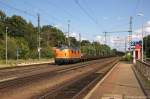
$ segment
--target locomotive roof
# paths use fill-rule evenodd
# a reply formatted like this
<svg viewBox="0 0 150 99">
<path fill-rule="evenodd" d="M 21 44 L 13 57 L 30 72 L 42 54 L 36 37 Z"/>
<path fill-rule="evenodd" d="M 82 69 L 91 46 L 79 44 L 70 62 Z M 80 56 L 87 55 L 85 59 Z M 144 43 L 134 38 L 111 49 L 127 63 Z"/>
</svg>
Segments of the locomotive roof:
<svg viewBox="0 0 150 99">
<path fill-rule="evenodd" d="M 72 47 L 65 46 L 58 48 L 61 50 L 67 49 L 76 50 L 80 50 L 80 48 L 76 47 Z"/>
</svg>

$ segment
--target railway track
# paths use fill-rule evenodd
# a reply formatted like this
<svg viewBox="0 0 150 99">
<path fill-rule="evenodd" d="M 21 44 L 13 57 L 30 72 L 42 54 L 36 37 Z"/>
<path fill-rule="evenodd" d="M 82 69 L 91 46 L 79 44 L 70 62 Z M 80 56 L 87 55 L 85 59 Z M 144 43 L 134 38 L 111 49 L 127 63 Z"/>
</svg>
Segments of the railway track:
<svg viewBox="0 0 150 99">
<path fill-rule="evenodd" d="M 8 92 L 13 89 L 13 91 L 15 91 L 20 88 L 23 87 L 28 86 L 33 84 L 31 83 L 34 83 L 42 81 L 42 80 L 55 78 L 57 76 L 67 75 L 67 73 L 73 71 L 71 72 L 75 72 L 77 70 L 83 69 L 89 67 L 94 64 L 99 64 L 105 61 L 107 61 L 112 59 L 114 58 L 108 58 L 106 59 L 96 60 L 89 62 L 82 63 L 65 66 L 63 68 L 63 66 L 55 68 L 55 69 L 48 70 L 43 72 L 42 70 L 42 72 L 38 72 L 37 74 L 30 75 L 22 77 L 20 77 L 6 81 L 2 82 L 0 82 L 0 94 L 1 92 L 0 97 L 2 95 L 3 96 L 2 94 L 8 91 Z M 41 97 L 41 93 L 40 95 L 38 94 L 39 95 L 35 94 L 37 95 L 31 95 L 34 99 L 34 97 L 38 98 L 36 97 Z M 44 91 L 40 92 L 43 94 L 44 92 L 44 95 L 46 91 L 46 94 L 48 90 L 49 92 L 49 87 L 47 90 L 43 92 Z M 92 72 L 87 72 L 89 73 L 85 73 L 84 78 L 86 74 L 87 75 L 91 73 Z M 55 88 L 56 88 L 56 87 L 52 87 L 52 89 Z M 75 78 L 79 78 L 81 77 L 77 77 Z M 56 85 L 58 86 L 57 87 L 59 87 L 61 86 Z M 63 84 L 62 82 L 60 85 Z M 78 72 L 80 72 L 79 70 Z"/>
<path fill-rule="evenodd" d="M 30 66 L 32 65 L 28 66 L 18 67 L 13 68 L 9 68 L 5 69 L 7 68 L 1 69 L 0 70 L 0 80 L 4 78 L 10 77 L 15 75 L 16 77 L 17 74 L 21 74 L 28 73 L 33 71 L 37 71 L 41 69 L 44 69 L 49 67 L 53 68 L 55 66 L 51 64 L 40 64 L 42 65 L 36 65 L 38 66 L 34 65 Z"/>
<path fill-rule="evenodd" d="M 80 64 L 75 64 L 70 66 L 60 67 L 56 67 L 58 65 L 54 65 L 55 67 L 53 67 L 53 70 L 51 67 L 49 71 L 46 65 L 46 68 L 44 65 L 41 69 L 41 66 L 37 68 L 34 67 L 30 68 L 32 67 L 23 69 L 20 70 L 22 71 L 20 72 L 11 79 L 8 78 L 8 81 L 7 78 L 4 82 L 3 79 L 0 83 L 0 89 L 6 88 L 11 86 L 11 88 L 13 84 L 14 85 L 19 84 L 19 83 L 28 81 L 32 79 L 33 80 L 38 78 L 36 77 L 41 78 L 45 76 L 54 76 L 58 74 L 72 70 L 79 69 L 77 68 L 82 68 L 86 66 L 88 66 L 94 63 L 90 62 L 86 62 L 88 63 L 84 63 L 79 65 Z M 45 68 L 47 69 L 43 71 L 43 70 L 41 72 L 33 73 L 33 74 L 31 73 L 27 75 L 24 75 L 24 73 L 22 77 L 22 74 L 21 73 L 26 72 L 24 71 L 28 71 L 25 73 L 29 73 L 29 72 L 34 70 L 35 71 L 43 69 L 43 68 Z M 8 72 L 6 73 L 13 74 L 9 72 Z M 17 70 L 18 71 L 13 71 L 15 72 L 19 71 Z M 5 74 L 4 74 L 2 75 L 7 75 Z M 21 76 L 19 76 L 17 75 L 21 75 Z"/>
<path fill-rule="evenodd" d="M 116 61 L 108 63 L 107 62 L 107 66 L 106 67 L 102 67 L 88 74 L 86 74 L 82 77 L 71 82 L 67 82 L 69 83 L 63 85 L 60 87 L 59 87 L 52 91 L 48 92 L 47 93 L 37 97 L 39 98 L 37 99 L 83 99 L 83 98 L 94 86 L 109 70 L 119 61 L 117 59 Z"/>
<path fill-rule="evenodd" d="M 77 65 L 84 65 L 93 63 L 95 61 L 95 62 L 98 60 L 94 60 L 94 61 L 90 61 L 82 63 L 72 64 L 68 66 L 69 65 L 63 65 L 59 66 L 54 64 L 55 63 L 47 64 L 48 63 L 44 64 L 39 65 L 39 63 L 36 67 L 35 65 L 25 66 L 17 68 L 16 67 L 14 68 L 1 69 L 0 72 L 0 82 L 4 82 L 6 79 L 6 81 L 14 79 L 23 77 L 33 75 L 39 73 L 48 71 L 51 72 L 56 70 L 67 69 L 75 67 L 75 68 L 80 67 Z"/>
</svg>

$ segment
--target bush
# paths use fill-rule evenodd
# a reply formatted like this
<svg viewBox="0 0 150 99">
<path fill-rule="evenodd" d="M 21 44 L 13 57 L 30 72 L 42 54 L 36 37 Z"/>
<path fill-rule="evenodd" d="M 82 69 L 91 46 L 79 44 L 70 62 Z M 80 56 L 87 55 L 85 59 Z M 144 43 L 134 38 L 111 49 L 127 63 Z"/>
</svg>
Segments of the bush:
<svg viewBox="0 0 150 99">
<path fill-rule="evenodd" d="M 16 51 L 17 49 L 19 53 L 19 57 L 22 59 L 27 59 L 29 56 L 29 50 L 30 52 L 29 47 L 27 41 L 23 38 L 18 38 L 16 39 L 17 43 L 17 46 Z"/>
<path fill-rule="evenodd" d="M 5 57 L 5 45 L 4 41 L 0 41 L 0 59 L 4 59 Z"/>
<path fill-rule="evenodd" d="M 46 48 L 42 48 L 41 51 L 41 57 L 44 58 L 52 58 L 53 56 L 53 51 L 51 47 L 44 47 Z"/>
<path fill-rule="evenodd" d="M 132 55 L 130 53 L 126 53 L 126 54 L 127 55 L 123 56 L 123 60 L 126 61 L 131 61 L 132 59 Z"/>
</svg>

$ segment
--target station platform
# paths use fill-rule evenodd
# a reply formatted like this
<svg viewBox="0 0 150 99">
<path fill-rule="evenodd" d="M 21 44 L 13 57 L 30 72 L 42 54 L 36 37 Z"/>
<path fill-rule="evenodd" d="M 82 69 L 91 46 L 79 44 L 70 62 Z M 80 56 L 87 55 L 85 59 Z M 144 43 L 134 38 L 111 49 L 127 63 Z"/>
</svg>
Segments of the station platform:
<svg viewBox="0 0 150 99">
<path fill-rule="evenodd" d="M 135 75 L 133 69 L 132 71 L 132 66 L 134 65 L 124 62 L 120 62 L 114 66 L 111 71 L 109 71 L 103 79 L 88 93 L 87 96 L 84 97 L 84 99 L 146 99 L 146 98 Z"/>
</svg>

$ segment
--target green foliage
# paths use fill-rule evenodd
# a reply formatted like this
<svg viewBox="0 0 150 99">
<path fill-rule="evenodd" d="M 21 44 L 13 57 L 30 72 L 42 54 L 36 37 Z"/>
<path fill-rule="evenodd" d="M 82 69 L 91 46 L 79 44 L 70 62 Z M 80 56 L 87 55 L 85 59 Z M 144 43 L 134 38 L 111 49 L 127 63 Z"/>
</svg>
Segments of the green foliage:
<svg viewBox="0 0 150 99">
<path fill-rule="evenodd" d="M 17 37 L 23 37 L 24 36 L 26 32 L 26 28 L 27 22 L 20 16 L 13 15 L 12 17 L 8 17 L 6 20 L 7 25 L 9 33 L 8 31 L 8 33 L 10 36 Z"/>
<path fill-rule="evenodd" d="M 54 27 L 49 25 L 44 25 L 46 26 L 43 26 L 41 30 L 42 30 L 42 42 L 43 46 L 50 46 L 48 45 L 52 46 L 56 46 L 65 45 L 66 44 L 65 40 L 66 38 L 62 31 Z"/>
<path fill-rule="evenodd" d="M 2 40 L 0 40 L 0 59 L 4 59 L 5 55 L 5 42 Z"/>
<path fill-rule="evenodd" d="M 132 56 L 129 52 L 124 55 L 122 60 L 127 61 L 131 61 L 132 60 Z"/>
<path fill-rule="evenodd" d="M 26 26 L 25 28 L 25 32 L 26 31 L 24 35 L 24 39 L 28 42 L 28 45 L 30 49 L 36 49 L 37 47 L 37 30 L 30 21 Z"/>
<path fill-rule="evenodd" d="M 88 40 L 82 40 L 81 42 L 81 46 L 87 46 L 91 44 Z"/>
<path fill-rule="evenodd" d="M 149 35 L 145 37 L 144 38 L 144 47 L 143 45 L 144 49 L 144 52 L 146 57 L 149 58 L 150 58 L 150 35 Z"/>
<path fill-rule="evenodd" d="M 93 55 L 97 56 L 95 55 L 104 56 L 111 55 L 115 55 L 115 54 L 114 50 L 111 50 L 109 46 L 100 44 L 101 43 L 95 42 L 90 43 L 90 42 L 86 40 L 82 42 L 83 43 L 81 44 L 85 46 L 81 46 L 81 52 L 85 55 Z"/>
<path fill-rule="evenodd" d="M 53 52 L 51 47 L 49 46 L 47 47 L 46 47 L 41 50 L 42 56 L 44 58 L 52 58 L 53 57 L 53 53 L 51 52 Z"/>
<path fill-rule="evenodd" d="M 16 52 L 18 49 L 19 56 L 20 58 L 27 59 L 29 55 L 29 48 L 28 44 L 24 38 L 18 38 L 16 39 L 17 45 Z"/>
<path fill-rule="evenodd" d="M 13 38 L 8 37 L 8 45 L 9 43 L 8 48 L 8 59 L 16 59 L 16 52 L 17 44 L 15 39 Z"/>
<path fill-rule="evenodd" d="M 30 59 L 30 58 L 34 59 L 38 58 L 38 49 L 37 51 L 38 45 L 38 36 L 40 35 L 41 37 L 41 57 L 44 58 L 49 58 L 53 57 L 53 54 L 52 47 L 59 47 L 64 45 L 68 45 L 68 41 L 67 40 L 69 39 L 71 46 L 72 47 L 77 47 L 81 46 L 81 50 L 83 54 L 90 55 L 110 55 L 115 53 L 115 52 L 111 50 L 109 46 L 105 45 L 102 45 L 97 42 L 91 42 L 87 40 L 82 40 L 80 43 L 75 37 L 71 37 L 67 38 L 61 30 L 57 28 L 50 25 L 45 25 L 41 27 L 40 28 L 40 34 L 38 32 L 38 27 L 35 27 L 31 22 L 27 22 L 23 17 L 15 15 L 11 16 L 8 17 L 4 12 L 0 11 L 0 59 L 5 59 L 5 39 L 6 27 L 8 27 L 8 58 L 11 59 L 16 59 L 17 57 L 17 52 L 19 56 L 18 58 L 21 59 Z"/>
<path fill-rule="evenodd" d="M 71 46 L 74 47 L 79 47 L 79 41 L 77 41 L 75 37 L 69 37 L 70 43 Z"/>
<path fill-rule="evenodd" d="M 3 38 L 4 36 L 5 26 L 4 22 L 5 23 L 6 16 L 4 12 L 0 11 L 0 38 Z"/>
<path fill-rule="evenodd" d="M 25 19 L 20 16 L 15 15 L 7 17 L 3 11 L 0 11 L 0 59 L 4 59 L 5 57 L 5 37 L 6 27 L 8 27 L 8 58 L 11 59 L 16 59 L 18 52 L 19 58 L 20 59 L 25 59 L 34 58 L 38 58 L 38 53 L 37 49 L 38 43 L 38 31 L 37 27 L 33 26 L 34 25 L 30 22 L 27 22 Z M 56 46 L 66 45 L 66 38 L 63 32 L 57 28 L 54 27 L 50 25 L 46 25 L 41 27 L 41 33 L 40 31 L 41 41 L 41 57 L 44 58 L 51 58 L 53 55 L 52 51 L 53 52 L 51 47 Z"/>
<path fill-rule="evenodd" d="M 36 59 L 38 58 L 38 54 L 37 49 L 33 49 L 29 51 L 29 57 L 27 58 Z"/>
</svg>

